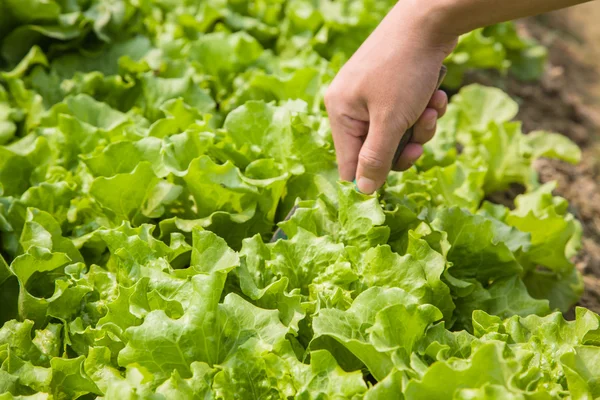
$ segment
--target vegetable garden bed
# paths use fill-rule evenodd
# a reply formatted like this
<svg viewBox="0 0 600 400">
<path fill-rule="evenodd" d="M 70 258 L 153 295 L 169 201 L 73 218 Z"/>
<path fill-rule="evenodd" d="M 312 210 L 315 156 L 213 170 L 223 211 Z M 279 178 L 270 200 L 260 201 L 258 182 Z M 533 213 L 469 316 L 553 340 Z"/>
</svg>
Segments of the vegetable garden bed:
<svg viewBox="0 0 600 400">
<path fill-rule="evenodd" d="M 493 399 L 600 398 L 600 316 L 579 307 L 572 322 L 562 317 L 578 300 L 585 286 L 572 261 L 581 247 L 582 228 L 565 199 L 553 194 L 554 183 L 541 183 L 533 163 L 548 158 L 576 164 L 582 156 L 576 144 L 561 134 L 541 130 L 523 134 L 516 101 L 499 89 L 472 84 L 459 89 L 421 161 L 409 171 L 392 174 L 383 190 L 371 197 L 357 193 L 352 184 L 337 182 L 333 149 L 321 95 L 338 68 L 377 23 L 392 2 L 279 0 L 248 2 L 92 1 L 84 5 L 50 1 L 30 3 L 0 3 L 0 217 L 0 399 L 133 398 L 168 399 Z M 546 51 L 534 42 L 520 40 L 510 23 L 466 35 L 448 63 L 452 86 L 458 86 L 467 68 L 508 68 L 524 79 L 540 73 Z M 289 237 L 269 244 L 267 240 L 293 204 L 300 206 L 291 220 L 279 224 Z M 523 189 L 510 207 L 489 200 L 516 184 Z"/>
</svg>

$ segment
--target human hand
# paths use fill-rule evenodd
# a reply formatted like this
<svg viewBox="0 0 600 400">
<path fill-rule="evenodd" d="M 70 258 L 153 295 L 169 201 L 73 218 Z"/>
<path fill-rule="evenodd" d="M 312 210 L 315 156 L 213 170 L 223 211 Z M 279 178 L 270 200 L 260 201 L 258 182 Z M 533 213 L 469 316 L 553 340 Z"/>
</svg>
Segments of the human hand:
<svg viewBox="0 0 600 400">
<path fill-rule="evenodd" d="M 407 2 L 401 1 L 339 72 L 326 93 L 325 102 L 329 114 L 341 178 L 346 181 L 356 179 L 358 188 L 362 193 L 372 193 L 383 185 L 390 169 L 403 170 L 408 168 L 423 154 L 422 146 L 434 136 L 437 121 L 445 112 L 448 100 L 444 91 L 435 91 L 442 62 L 456 45 L 457 36 L 429 32 L 426 23 L 419 23 L 412 9 L 410 14 L 400 6 Z M 402 136 L 408 128 L 414 125 L 413 139 L 406 147 L 397 164 L 392 166 L 394 154 Z"/>
</svg>

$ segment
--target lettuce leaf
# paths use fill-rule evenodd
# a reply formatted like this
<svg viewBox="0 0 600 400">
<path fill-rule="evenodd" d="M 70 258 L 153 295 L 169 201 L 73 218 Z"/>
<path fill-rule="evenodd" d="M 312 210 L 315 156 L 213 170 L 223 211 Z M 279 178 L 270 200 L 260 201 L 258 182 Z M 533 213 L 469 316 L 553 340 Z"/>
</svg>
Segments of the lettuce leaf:
<svg viewBox="0 0 600 400">
<path fill-rule="evenodd" d="M 575 321 L 567 321 L 556 311 L 569 311 L 584 288 L 573 262 L 583 232 L 564 199 L 553 195 L 553 183 L 540 184 L 532 164 L 539 157 L 549 157 L 576 164 L 581 154 L 576 145 L 557 133 L 537 131 L 525 135 L 515 118 L 519 105 L 501 90 L 475 85 L 462 88 L 452 100 L 435 139 L 426 146 L 424 158 L 406 172 L 392 173 L 379 194 L 363 195 L 350 183 L 338 182 L 333 144 L 322 98 L 336 72 L 393 5 L 394 1 L 354 0 L 116 1 L 8 1 L 0 2 L 0 391 L 0 399 L 133 398 L 170 399 L 529 399 L 598 397 L 600 316 L 578 308 Z M 447 61 L 450 87 L 459 84 L 463 73 L 472 67 L 513 71 L 523 78 L 535 77 L 542 71 L 545 49 L 519 37 L 509 22 L 466 34 Z M 509 207 L 491 202 L 494 192 L 520 185 L 523 191 Z M 270 241 L 277 227 L 286 233 Z"/>
</svg>

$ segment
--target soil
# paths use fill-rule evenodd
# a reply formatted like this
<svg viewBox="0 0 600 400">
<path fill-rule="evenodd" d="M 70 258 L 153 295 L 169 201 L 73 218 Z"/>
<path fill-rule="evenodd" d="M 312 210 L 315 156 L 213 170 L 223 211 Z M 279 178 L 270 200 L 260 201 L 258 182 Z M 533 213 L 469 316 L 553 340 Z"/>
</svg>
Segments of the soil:
<svg viewBox="0 0 600 400">
<path fill-rule="evenodd" d="M 528 83 L 487 74 L 478 73 L 468 78 L 474 81 L 502 87 L 521 102 L 521 109 L 518 119 L 522 121 L 526 132 L 534 130 L 547 130 L 564 134 L 576 142 L 582 148 L 582 162 L 577 166 L 550 160 L 538 160 L 536 167 L 543 182 L 558 181 L 556 193 L 568 199 L 572 207 L 572 211 L 582 223 L 584 230 L 583 246 L 575 262 L 583 277 L 585 285 L 585 292 L 579 304 L 600 313 L 600 23 L 600 1 L 594 1 L 583 5 L 533 18 L 518 21 L 519 31 L 536 39 L 549 49 L 549 64 L 541 81 Z"/>
</svg>

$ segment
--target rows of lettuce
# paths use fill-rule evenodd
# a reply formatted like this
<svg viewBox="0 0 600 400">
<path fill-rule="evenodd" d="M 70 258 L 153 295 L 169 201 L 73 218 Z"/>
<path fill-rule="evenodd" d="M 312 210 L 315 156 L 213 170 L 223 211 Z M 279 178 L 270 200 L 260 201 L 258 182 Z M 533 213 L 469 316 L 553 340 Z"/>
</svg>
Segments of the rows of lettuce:
<svg viewBox="0 0 600 400">
<path fill-rule="evenodd" d="M 547 393 L 555 398 L 577 393 L 597 395 L 600 318 L 581 309 L 576 322 L 567 323 L 551 310 L 567 310 L 577 299 L 583 285 L 570 260 L 579 243 L 580 226 L 568 212 L 565 200 L 551 195 L 552 184 L 539 186 L 530 163 L 541 155 L 576 162 L 579 150 L 561 135 L 540 132 L 522 136 L 519 123 L 509 122 L 518 110 L 516 104 L 500 91 L 471 85 L 456 97 L 419 169 L 393 175 L 380 197 L 359 195 L 351 185 L 334 183 L 334 157 L 323 117 L 306 113 L 306 105 L 296 100 L 276 105 L 252 100 L 228 114 L 221 129 L 215 129 L 180 98 L 165 101 L 161 109 L 166 115 L 152 123 L 134 111 L 126 115 L 86 95 L 70 96 L 50 109 L 29 134 L 2 147 L 0 223 L 5 261 L 0 266 L 3 299 L 1 332 L 2 382 L 8 394 L 50 393 L 58 398 L 91 393 L 117 399 L 125 392 L 143 397 L 155 392 L 166 398 L 260 396 L 310 398 L 318 395 L 377 398 L 445 398 L 450 383 L 464 396 Z M 527 188 L 513 210 L 485 201 L 485 196 L 517 182 Z M 267 245 L 265 240 L 298 196 L 305 199 L 292 219 L 282 225 L 290 239 Z M 439 374 L 448 379 L 440 394 Z"/>
<path fill-rule="evenodd" d="M 456 96 L 418 167 L 393 175 L 377 196 L 362 196 L 350 185 L 336 183 L 335 158 L 321 96 L 334 71 L 389 6 L 379 2 L 213 2 L 207 3 L 89 2 L 81 13 L 75 4 L 49 1 L 24 9 L 13 3 L 0 26 L 13 39 L 2 42 L 2 57 L 15 67 L 0 74 L 0 323 L 0 398 L 74 398 L 88 394 L 109 398 L 361 398 L 374 399 L 515 398 L 598 398 L 600 318 L 580 308 L 575 322 L 565 322 L 556 310 L 565 311 L 575 303 L 584 286 L 571 261 L 579 246 L 581 230 L 564 199 L 552 195 L 553 184 L 540 185 L 531 163 L 540 156 L 578 162 L 579 149 L 562 136 L 541 131 L 524 135 L 514 119 L 519 106 L 499 90 L 470 85 Z M 511 209 L 485 200 L 513 184 L 525 188 Z M 281 224 L 290 239 L 267 244 L 270 235 L 298 198 L 299 209 L 291 220 Z M 504 55 L 508 46 L 487 46 L 481 32 L 468 37 Z M 508 25 L 492 28 L 513 37 Z"/>
<path fill-rule="evenodd" d="M 252 64 L 257 44 L 282 60 L 272 60 L 269 55 L 263 55 L 263 67 L 270 73 L 289 76 L 292 68 L 315 66 L 315 57 L 322 57 L 332 62 L 331 69 L 336 70 L 354 52 L 396 2 L 392 0 L 318 0 L 219 0 L 215 1 L 189 0 L 184 1 L 164 0 L 65 1 L 21 2 L 9 0 L 0 4 L 0 66 L 7 70 L 17 64 L 34 45 L 41 45 L 53 59 L 69 51 L 79 52 L 87 56 L 86 61 L 74 61 L 72 57 L 57 62 L 56 74 L 62 79 L 71 77 L 75 71 L 114 73 L 118 56 L 125 54 L 134 59 L 139 58 L 148 48 L 147 40 L 177 59 L 187 59 L 189 46 L 198 39 L 211 42 L 215 46 L 214 38 L 203 38 L 207 34 L 217 36 L 234 32 L 245 32 L 256 41 L 248 48 L 234 48 L 235 57 L 222 50 L 207 73 L 218 71 L 220 76 L 234 72 L 222 64 L 236 58 Z M 546 50 L 532 39 L 520 36 L 512 23 L 505 23 L 474 31 L 461 37 L 455 52 L 447 60 L 449 74 L 445 83 L 448 87 L 456 87 L 461 83 L 463 75 L 468 69 L 494 69 L 504 72 L 510 69 L 520 79 L 534 79 L 541 76 L 546 58 Z M 45 100 L 52 101 L 61 95 L 59 90 Z M 134 38 L 140 41 L 128 47 L 124 43 Z M 106 44 L 118 44 L 116 49 L 106 50 Z M 184 75 L 184 70 L 171 71 L 179 76 Z M 55 74 L 50 84 L 57 84 Z M 246 78 L 261 79 L 250 74 Z"/>
</svg>

